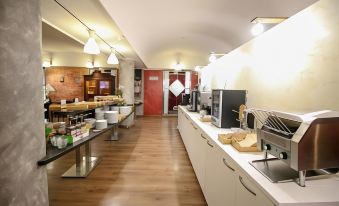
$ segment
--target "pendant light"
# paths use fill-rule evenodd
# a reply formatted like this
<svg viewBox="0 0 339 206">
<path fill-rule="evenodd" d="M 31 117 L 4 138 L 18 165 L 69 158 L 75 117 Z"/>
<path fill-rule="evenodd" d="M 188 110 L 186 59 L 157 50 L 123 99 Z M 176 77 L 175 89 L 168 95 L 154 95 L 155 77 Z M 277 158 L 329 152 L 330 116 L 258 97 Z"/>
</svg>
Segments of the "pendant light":
<svg viewBox="0 0 339 206">
<path fill-rule="evenodd" d="M 95 31 L 93 30 L 88 30 L 89 34 L 89 38 L 87 42 L 84 47 L 84 52 L 90 54 L 99 54 L 100 52 L 99 46 L 97 44 L 94 38 L 95 36 Z"/>
<path fill-rule="evenodd" d="M 111 52 L 107 60 L 107 64 L 119 64 L 119 61 L 116 55 L 115 54 L 115 49 L 111 47 Z"/>
<path fill-rule="evenodd" d="M 183 70 L 184 69 L 184 65 L 179 62 L 173 66 L 174 70 L 179 71 Z"/>
</svg>

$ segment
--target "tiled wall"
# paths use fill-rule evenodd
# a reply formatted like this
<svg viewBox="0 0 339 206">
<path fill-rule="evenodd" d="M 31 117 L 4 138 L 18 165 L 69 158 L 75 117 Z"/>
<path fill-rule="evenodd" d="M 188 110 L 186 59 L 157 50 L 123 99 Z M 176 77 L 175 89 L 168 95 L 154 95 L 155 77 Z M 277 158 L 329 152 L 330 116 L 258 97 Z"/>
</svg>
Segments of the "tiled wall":
<svg viewBox="0 0 339 206">
<path fill-rule="evenodd" d="M 84 98 L 84 80 L 83 75 L 88 75 L 88 69 L 79 67 L 50 67 L 45 70 L 46 84 L 48 83 L 54 87 L 56 91 L 51 93 L 50 91 L 49 96 L 53 102 L 55 101 L 59 101 L 62 99 L 71 100 L 78 97 L 81 102 Z M 63 83 L 62 81 L 63 78 Z"/>
</svg>

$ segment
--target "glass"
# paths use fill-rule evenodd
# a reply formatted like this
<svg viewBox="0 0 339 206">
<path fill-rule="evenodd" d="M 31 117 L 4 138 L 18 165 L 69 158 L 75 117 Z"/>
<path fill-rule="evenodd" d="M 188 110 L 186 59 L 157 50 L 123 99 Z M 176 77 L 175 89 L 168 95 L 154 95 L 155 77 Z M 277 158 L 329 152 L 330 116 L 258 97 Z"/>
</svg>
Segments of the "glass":
<svg viewBox="0 0 339 206">
<path fill-rule="evenodd" d="M 100 95 L 107 95 L 111 94 L 110 89 L 110 81 L 100 81 L 99 84 L 99 89 L 100 89 L 99 91 Z"/>
</svg>

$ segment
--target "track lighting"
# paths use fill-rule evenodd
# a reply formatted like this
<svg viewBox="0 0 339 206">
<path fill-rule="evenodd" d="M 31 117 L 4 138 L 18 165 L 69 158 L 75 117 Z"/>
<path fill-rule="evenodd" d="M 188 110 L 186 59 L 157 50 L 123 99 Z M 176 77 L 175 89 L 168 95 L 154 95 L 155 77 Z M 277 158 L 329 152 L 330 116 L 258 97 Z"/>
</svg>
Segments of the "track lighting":
<svg viewBox="0 0 339 206">
<path fill-rule="evenodd" d="M 88 30 L 89 34 L 89 38 L 87 42 L 84 47 L 84 52 L 90 54 L 99 54 L 100 52 L 99 46 L 97 44 L 94 38 L 95 36 L 95 31 L 93 30 Z"/>
<path fill-rule="evenodd" d="M 119 61 L 115 53 L 115 49 L 113 48 L 111 48 L 111 52 L 107 60 L 107 64 L 119 64 Z"/>
</svg>

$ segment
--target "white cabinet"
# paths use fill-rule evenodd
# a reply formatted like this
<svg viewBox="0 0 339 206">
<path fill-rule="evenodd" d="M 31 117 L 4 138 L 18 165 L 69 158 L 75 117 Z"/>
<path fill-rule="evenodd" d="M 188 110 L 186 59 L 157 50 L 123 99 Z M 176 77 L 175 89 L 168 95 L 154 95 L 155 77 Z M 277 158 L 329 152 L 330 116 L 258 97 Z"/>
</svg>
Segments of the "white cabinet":
<svg viewBox="0 0 339 206">
<path fill-rule="evenodd" d="M 190 138 L 190 142 L 192 146 L 191 151 L 192 155 L 191 156 L 191 162 L 193 166 L 196 175 L 203 192 L 204 192 L 205 184 L 205 160 L 206 154 L 205 156 L 206 150 L 206 141 L 205 137 L 194 123 L 191 122 L 191 125 L 194 130 L 192 135 L 188 138 Z"/>
<path fill-rule="evenodd" d="M 205 191 L 206 200 L 209 206 L 234 206 L 236 199 L 236 186 L 237 170 L 236 165 L 228 156 L 225 152 L 221 151 L 217 145 L 216 145 L 211 140 L 207 142 L 206 161 Z"/>
<path fill-rule="evenodd" d="M 202 131 L 200 129 L 194 121 L 190 118 L 186 112 L 179 108 L 178 117 L 178 127 L 187 152 L 204 195 L 209 206 L 272 206 L 274 205 L 265 195 L 239 168 L 236 162 L 207 135 Z"/>
<path fill-rule="evenodd" d="M 254 206 L 274 206 L 274 204 L 264 195 L 262 191 L 257 188 L 253 182 L 244 174 L 243 173 L 239 173 L 237 177 L 236 196 L 236 206 L 245 206 L 249 205 Z"/>
</svg>

